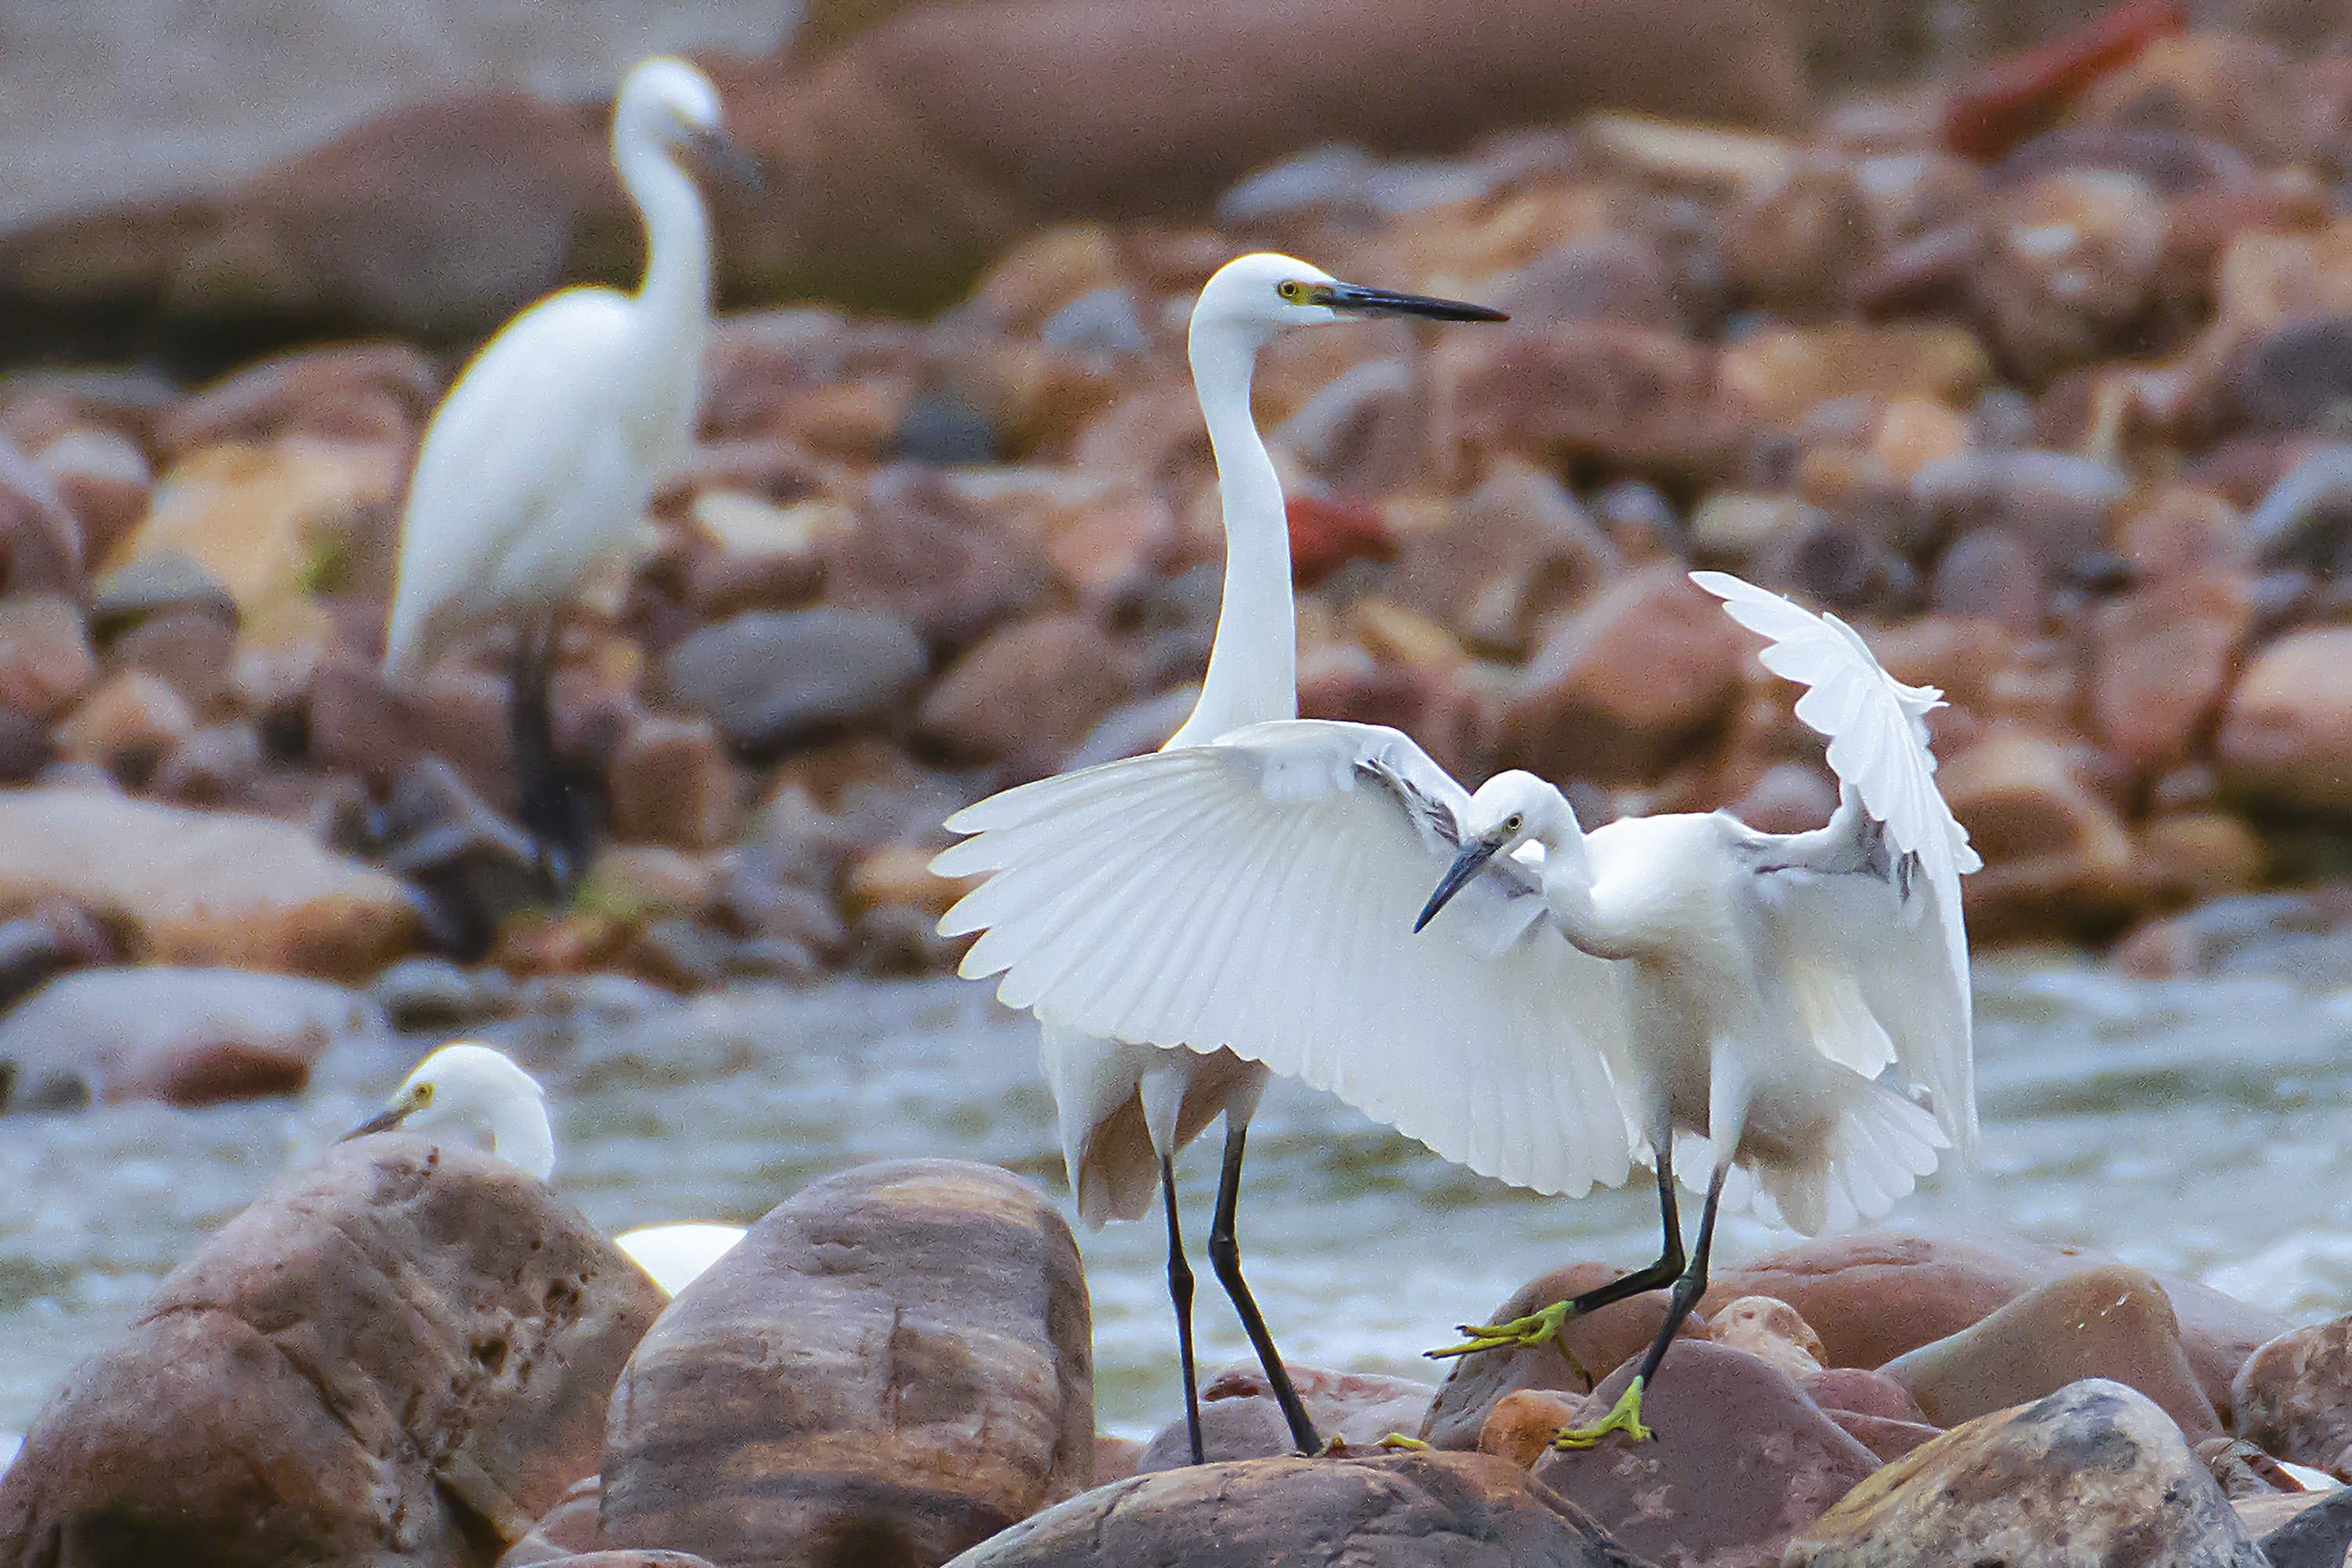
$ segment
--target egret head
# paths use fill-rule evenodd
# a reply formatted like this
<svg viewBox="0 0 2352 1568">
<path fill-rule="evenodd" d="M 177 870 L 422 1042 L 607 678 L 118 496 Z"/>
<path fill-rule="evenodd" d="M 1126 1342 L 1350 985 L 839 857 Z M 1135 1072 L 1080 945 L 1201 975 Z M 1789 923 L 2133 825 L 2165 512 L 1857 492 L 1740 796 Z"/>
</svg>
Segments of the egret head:
<svg viewBox="0 0 2352 1568">
<path fill-rule="evenodd" d="M 472 1042 L 457 1042 L 441 1047 L 425 1058 L 401 1085 L 378 1114 L 344 1135 L 346 1139 L 402 1128 L 428 1134 L 453 1129 L 488 1129 L 498 1155 L 543 1179 L 552 1171 L 552 1147 L 541 1085 L 500 1051 Z"/>
<path fill-rule="evenodd" d="M 1507 319 L 1500 312 L 1475 304 L 1368 288 L 1344 282 L 1310 264 L 1278 253 L 1264 252 L 1243 256 L 1222 268 L 1203 287 L 1192 314 L 1192 330 L 1196 337 L 1206 331 L 1237 332 L 1255 345 L 1285 328 L 1381 316 L 1407 316 L 1454 321 L 1498 321 Z"/>
<path fill-rule="evenodd" d="M 1558 788 L 1527 771 L 1510 770 L 1489 778 L 1474 795 L 1459 824 L 1461 837 L 1459 852 L 1416 921 L 1414 931 L 1419 931 L 1496 855 L 1508 855 L 1528 841 L 1538 842 L 1550 854 L 1581 832 L 1570 803 Z"/>
<path fill-rule="evenodd" d="M 644 61 L 632 70 L 620 90 L 615 111 L 616 123 L 643 127 L 659 142 L 675 146 L 688 145 L 718 131 L 720 121 L 720 103 L 715 89 L 699 70 L 681 58 L 658 57 Z"/>
</svg>

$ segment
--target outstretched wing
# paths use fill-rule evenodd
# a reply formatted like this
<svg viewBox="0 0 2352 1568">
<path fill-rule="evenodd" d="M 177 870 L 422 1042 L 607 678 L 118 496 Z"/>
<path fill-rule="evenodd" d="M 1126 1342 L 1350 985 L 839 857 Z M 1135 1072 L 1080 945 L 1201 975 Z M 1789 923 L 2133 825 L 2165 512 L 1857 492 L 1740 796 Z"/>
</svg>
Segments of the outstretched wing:
<svg viewBox="0 0 2352 1568">
<path fill-rule="evenodd" d="M 1773 841 L 1779 868 L 1812 875 L 1781 879 L 1770 901 L 1801 999 L 1829 1054 L 1867 1074 L 1884 1064 L 1887 1046 L 1909 1079 L 1929 1089 L 1939 1123 L 1965 1159 L 1974 1159 L 1977 1141 L 1969 959 L 1958 879 L 1982 863 L 1936 785 L 1924 715 L 1942 703 L 1939 690 L 1900 683 L 1884 670 L 1859 635 L 1834 616 L 1818 616 L 1725 573 L 1696 572 L 1692 581 L 1722 600 L 1732 619 L 1770 640 L 1759 657 L 1766 669 L 1809 688 L 1794 705 L 1797 716 L 1828 739 L 1827 759 L 1841 785 L 1842 807 L 1826 829 Z M 1885 1038 L 1853 1015 L 1858 1000 Z"/>
<path fill-rule="evenodd" d="M 1452 860 L 1467 794 L 1401 731 L 1371 725 L 1286 720 L 1247 727 L 1206 744 L 1114 762 L 1019 787 L 958 813 L 947 826 L 972 836 L 932 862 L 941 875 L 992 874 L 940 922 L 946 935 L 984 931 L 961 965 L 971 978 L 1003 972 L 1002 1000 L 1094 1036 L 1204 1050 L 1222 1047 L 1330 1092 L 1474 1170 L 1540 1192 L 1572 1194 L 1624 1178 L 1630 1142 L 1608 1062 L 1622 1048 L 1625 1010 L 1616 967 L 1577 952 L 1550 921 L 1536 878 L 1525 866 L 1504 861 L 1462 893 L 1444 921 L 1416 936 L 1412 921 Z"/>
</svg>

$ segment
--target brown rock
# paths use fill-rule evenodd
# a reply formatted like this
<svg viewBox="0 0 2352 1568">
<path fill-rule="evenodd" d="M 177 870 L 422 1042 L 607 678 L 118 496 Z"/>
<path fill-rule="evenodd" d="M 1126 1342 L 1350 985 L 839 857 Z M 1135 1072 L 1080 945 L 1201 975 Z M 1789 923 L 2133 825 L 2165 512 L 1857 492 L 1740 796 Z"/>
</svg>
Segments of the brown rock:
<svg viewBox="0 0 2352 1568">
<path fill-rule="evenodd" d="M 1286 1368 L 1318 1434 L 1349 1449 L 1372 1449 L 1391 1434 L 1412 1436 L 1420 1431 L 1436 1389 L 1425 1383 L 1381 1374 L 1341 1372 L 1289 1363 Z M 1207 1458 L 1217 1460 L 1285 1456 L 1296 1452 L 1294 1439 L 1261 1368 L 1255 1362 L 1229 1366 L 1213 1376 L 1200 1391 Z M 1157 1433 L 1138 1464 L 1139 1473 L 1190 1462 L 1189 1433 L 1181 1414 Z M 1230 1408 L 1244 1405 L 1256 1407 L 1244 1413 Z"/>
<path fill-rule="evenodd" d="M 162 476 L 148 516 L 107 561 L 108 571 L 121 569 L 141 557 L 171 552 L 194 562 L 229 592 L 242 613 L 254 614 L 282 599 L 301 595 L 348 562 L 357 524 L 364 510 L 388 505 L 404 476 L 397 458 L 380 449 L 294 443 L 272 447 L 224 446 L 197 452 Z"/>
<path fill-rule="evenodd" d="M 1566 457 L 1598 457 L 1617 464 L 1705 477 L 1728 472 L 1749 433 L 1748 408 L 1727 388 L 1713 349 L 1668 333 L 1601 321 L 1567 321 L 1545 329 L 1510 328 L 1446 338 L 1434 358 L 1441 428 L 1475 446 Z"/>
<path fill-rule="evenodd" d="M 546 1568 L 717 1568 L 709 1560 L 695 1553 L 658 1549 L 623 1549 L 563 1554 L 550 1558 L 516 1560 L 520 1562 L 543 1563 Z M 509 1558 L 500 1559 L 501 1568 L 506 1568 Z"/>
<path fill-rule="evenodd" d="M 1583 1400 L 1550 1390 L 1519 1389 L 1503 1395 L 1490 1405 L 1479 1432 L 1477 1452 L 1506 1458 L 1523 1468 L 1531 1468 L 1543 1456 L 1560 1429 L 1572 1424 Z"/>
<path fill-rule="evenodd" d="M 1987 228 L 1987 243 L 1969 276 L 1972 295 L 2006 361 L 2027 377 L 2038 381 L 2090 358 L 2148 303 L 2165 255 L 2168 226 L 2165 206 L 2140 178 L 2115 169 L 2082 169 L 2045 174 L 2000 199 Z"/>
<path fill-rule="evenodd" d="M 740 807 L 741 784 L 715 727 L 709 719 L 646 715 L 631 726 L 613 757 L 608 784 L 614 832 L 625 840 L 656 843 L 688 849 L 716 848 L 732 839 Z"/>
<path fill-rule="evenodd" d="M 574 1482 L 526 1534 L 513 1542 L 499 1559 L 495 1568 L 528 1568 L 599 1549 L 602 1538 L 599 1521 L 601 1478 L 593 1474 Z"/>
<path fill-rule="evenodd" d="M 146 513 L 153 477 L 144 453 L 137 444 L 118 431 L 86 427 L 68 430 L 38 448 L 34 458 L 53 481 L 58 497 L 79 524 L 81 561 L 103 559 Z"/>
<path fill-rule="evenodd" d="M 1613 1436 L 1588 1452 L 1553 1453 L 1538 1461 L 1533 1475 L 1585 1510 L 1632 1552 L 1651 1562 L 1713 1565 L 1776 1563 L 1782 1545 L 1879 1466 L 1875 1456 L 1821 1414 L 1787 1376 L 1742 1352 L 1704 1342 L 1681 1346 L 1668 1355 L 1643 1401 L 1643 1418 L 1654 1440 L 1636 1444 Z M 1580 1423 L 1600 1419 L 1630 1384 L 1636 1365 L 1629 1361 L 1601 1384 L 1578 1411 Z"/>
<path fill-rule="evenodd" d="M 1521 654 L 1547 618 L 1575 607 L 1615 574 L 1619 563 L 1616 548 L 1555 477 L 1522 458 L 1500 458 L 1468 500 L 1444 512 L 1439 525 L 1399 531 L 1396 564 L 1387 577 L 1386 592 L 1400 604 L 1433 617 L 1473 644 L 1503 654 Z"/>
<path fill-rule="evenodd" d="M 2159 488 L 2147 502 L 2118 520 L 2115 545 L 2144 579 L 2164 579 L 2249 572 L 2256 565 L 2251 536 L 2243 515 L 2222 496 L 2188 484 L 2169 484 Z"/>
<path fill-rule="evenodd" d="M 142 671 L 168 685 L 198 718 L 214 712 L 228 696 L 237 634 L 235 628 L 215 616 L 180 611 L 148 617 L 116 639 L 109 650 L 109 660 L 113 668 Z"/>
<path fill-rule="evenodd" d="M 1077 1252 L 1065 1223 L 1038 1190 L 994 1168 L 929 1159 L 867 1165 L 814 1184 L 776 1209 L 674 1302 L 634 1358 L 614 1394 L 604 1469 L 604 1536 L 608 1544 L 667 1542 L 731 1563 L 816 1563 L 836 1561 L 853 1540 L 876 1559 L 933 1563 L 1087 1486 L 1094 1446 L 1089 1317 Z"/>
<path fill-rule="evenodd" d="M 2352 628 L 2317 627 L 2290 632 L 2255 653 L 2225 706 L 2216 746 L 2225 785 L 2235 792 L 2307 808 L 2338 812 L 2352 808 Z"/>
<path fill-rule="evenodd" d="M 2232 1383 L 2233 1430 L 2276 1456 L 2345 1478 L 2352 1469 L 2352 1317 L 2292 1330 L 2260 1346 L 2244 1363 Z"/>
<path fill-rule="evenodd" d="M 669 650 L 656 669 L 653 689 L 667 704 L 710 716 L 732 745 L 753 756 L 767 756 L 796 743 L 897 719 L 928 668 L 923 640 L 905 619 L 894 614 L 822 606 L 803 611 L 747 614 L 696 632 Z"/>
<path fill-rule="evenodd" d="M 98 668 L 78 610 L 65 600 L 46 595 L 0 598 L 0 706 L 28 718 L 47 721 L 69 709 L 95 680 Z"/>
<path fill-rule="evenodd" d="M 1507 764 L 1523 766 L 1546 776 L 1633 782 L 1654 774 L 1723 712 L 1738 689 L 1746 650 L 1742 636 L 1716 603 L 1691 584 L 1680 564 L 1661 563 L 1629 574 L 1612 585 L 1550 636 L 1513 684 L 1499 716 L 1493 744 Z"/>
<path fill-rule="evenodd" d="M 910 623 L 936 650 L 967 647 L 995 626 L 1040 603 L 1052 572 L 1032 543 L 1014 534 L 929 469 L 901 465 L 879 469 L 869 479 L 856 528 L 831 537 L 826 547 L 829 598 L 838 605 L 891 611 Z"/>
<path fill-rule="evenodd" d="M 1102 1487 L 1032 1519 L 957 1558 L 956 1568 L 1119 1568 L 1141 1563 L 1182 1563 L 1187 1568 L 1256 1568 L 1272 1563 L 1317 1568 L 1375 1562 L 1386 1568 L 1449 1568 L 1473 1563 L 1511 1568 L 1640 1568 L 1640 1562 L 1579 1510 L 1506 1460 L 1481 1455 L 1406 1453 L 1368 1458 L 1284 1458 L 1183 1468 Z"/>
<path fill-rule="evenodd" d="M 1711 1341 L 1749 1355 L 1796 1381 L 1822 1371 L 1824 1351 L 1819 1336 L 1789 1304 L 1768 1297 L 1746 1297 L 1732 1300 L 1708 1318 Z"/>
<path fill-rule="evenodd" d="M 2129 1562 L 2172 1567 L 2259 1568 L 2265 1559 L 2252 1544 L 2221 1489 L 2166 1415 L 2145 1397 L 2118 1384 L 2090 1378 L 2031 1405 L 1990 1414 L 1924 1445 L 1871 1477 L 1790 1543 L 1783 1562 L 1788 1568 L 1889 1568 L 1896 1564 L 1996 1561 L 2021 1565 Z"/>
<path fill-rule="evenodd" d="M 2227 690 L 2240 647 L 2253 628 L 2253 597 L 2251 581 L 2242 574 L 2209 573 L 2155 582 L 2099 607 L 2093 624 L 2095 656 L 2092 705 L 2110 753 L 2138 769 L 2187 758 L 2201 743 Z"/>
<path fill-rule="evenodd" d="M 1017 774 L 1038 776 L 1052 771 L 1103 716 L 1128 696 L 1127 656 L 1088 616 L 1067 614 L 1027 621 L 992 635 L 952 666 L 923 701 L 916 721 L 916 735 L 950 759 L 966 763 L 1001 759 Z"/>
<path fill-rule="evenodd" d="M 1943 616 L 1990 620 L 2018 635 L 2031 636 L 2040 631 L 2044 619 L 2043 570 L 2033 550 L 2003 529 L 1980 527 L 1956 540 L 1936 566 L 1929 591 L 1932 606 Z"/>
<path fill-rule="evenodd" d="M 168 684 L 150 675 L 132 669 L 114 677 L 90 696 L 60 728 L 60 751 L 68 760 L 90 763 L 134 788 L 147 784 L 163 761 L 194 733 L 196 722 L 186 702 Z"/>
<path fill-rule="evenodd" d="M 1873 1369 L 1854 1367 L 1825 1367 L 1799 1376 L 1800 1386 L 1824 1412 L 1845 1412 L 1910 1423 L 1925 1423 L 1926 1415 L 1906 1388 L 1896 1380 Z"/>
<path fill-rule="evenodd" d="M 216 381 L 171 408 L 157 424 L 153 440 L 161 451 L 177 459 L 210 447 L 235 445 L 265 445 L 290 435 L 407 452 L 443 392 L 441 374 L 425 353 L 404 343 L 379 342 L 313 349 L 264 358 Z"/>
<path fill-rule="evenodd" d="M 1444 1450 L 1469 1450 L 1477 1447 L 1489 1413 L 1500 1400 L 1519 1390 L 1559 1391 L 1581 1397 L 1604 1367 L 1612 1368 L 1648 1347 L 1664 1321 L 1665 1293 L 1660 1290 L 1633 1297 L 1570 1321 L 1566 1326 L 1567 1357 L 1555 1343 L 1455 1357 L 1417 1436 Z M 1524 1285 L 1484 1321 L 1506 1322 L 1612 1281 L 1626 1271 L 1617 1265 L 1587 1261 L 1570 1265 Z M 1677 1332 L 1683 1340 L 1708 1338 L 1706 1321 L 1695 1311 Z"/>
<path fill-rule="evenodd" d="M 698 619 L 710 622 L 744 610 L 795 607 L 815 597 L 826 579 L 824 542 L 855 525 L 855 513 L 838 502 L 812 499 L 780 507 L 761 497 L 728 489 L 705 489 L 694 500 L 691 515 L 699 546 L 688 558 L 686 583 L 687 602 Z"/>
<path fill-rule="evenodd" d="M 1095 1440 L 1094 1485 L 1102 1486 L 1126 1479 L 1138 1473 L 1138 1464 L 1146 1445 L 1135 1439 L 1098 1434 Z"/>
<path fill-rule="evenodd" d="M 484 1560 L 483 1542 L 517 1539 L 596 1458 L 607 1394 L 624 1358 L 661 1306 L 653 1284 L 536 1181 L 487 1157 L 394 1134 L 337 1146 L 236 1218 L 157 1287 L 121 1341 L 79 1366 L 37 1419 L 0 1487 L 0 1558 L 18 1562 L 57 1552 L 89 1564 L 221 1562 L 289 1563 L 380 1557 L 457 1568 Z"/>
<path fill-rule="evenodd" d="M 2065 930 L 2069 921 L 2107 918 L 2134 897 L 2132 842 L 2113 808 L 2084 784 L 2074 760 L 2055 742 L 2021 730 L 2001 726 L 1945 761 L 1937 775 L 1948 802 L 1986 864 L 1964 886 L 1971 930 L 1980 935 Z"/>
<path fill-rule="evenodd" d="M 0 436 L 0 561 L 5 561 L 5 590 L 8 595 L 80 594 L 88 556 L 79 520 L 69 509 L 65 495 L 47 470 L 25 456 L 13 442 Z"/>
<path fill-rule="evenodd" d="M 404 949 L 417 933 L 418 915 L 407 889 L 391 878 L 327 851 L 304 826 L 234 813 L 192 811 L 67 787 L 0 793 L 0 907 L 59 894 L 122 924 L 133 936 L 139 956 L 153 961 L 294 972 L 350 980 L 372 974 Z"/>
<path fill-rule="evenodd" d="M 1908 396 L 1963 405 L 1991 379 L 1991 366 L 1983 349 L 1966 329 L 1935 323 L 1847 323 L 1811 328 L 1774 327 L 1751 334 L 1723 351 L 1722 375 L 1725 385 L 1768 423 L 1789 426 L 1828 397 L 1864 396 L 1882 401 Z"/>
<path fill-rule="evenodd" d="M 381 787 L 401 777 L 420 757 L 439 756 L 483 796 L 503 802 L 512 795 L 506 685 L 502 680 L 459 668 L 440 668 L 419 682 L 386 683 L 377 667 L 338 658 L 317 668 L 311 678 L 309 751 L 315 765 L 360 775 Z"/>
<path fill-rule="evenodd" d="M 1907 1388 L 1931 1422 L 1947 1426 L 2045 1395 L 2082 1377 L 2109 1378 L 2137 1389 L 2160 1406 L 2193 1440 L 2215 1434 L 2221 1428 L 2186 1358 L 2169 1299 L 2155 1278 L 2126 1265 L 2110 1265 L 2062 1278 L 2020 1296 L 1965 1331 L 1905 1353 L 1879 1369 Z"/>
<path fill-rule="evenodd" d="M 1940 1435 L 1942 1429 L 1929 1425 L 1839 1409 L 1823 1409 L 1828 1419 L 1874 1454 L 1882 1464 L 1893 1462 Z"/>
<path fill-rule="evenodd" d="M 1734 283 L 1782 312 L 1841 305 L 1847 280 L 1865 271 L 1875 258 L 1877 235 L 1874 216 L 1852 162 L 1843 157 L 1793 158 L 1778 175 L 1748 187 L 1733 211 L 1723 241 L 1723 254 Z"/>
</svg>

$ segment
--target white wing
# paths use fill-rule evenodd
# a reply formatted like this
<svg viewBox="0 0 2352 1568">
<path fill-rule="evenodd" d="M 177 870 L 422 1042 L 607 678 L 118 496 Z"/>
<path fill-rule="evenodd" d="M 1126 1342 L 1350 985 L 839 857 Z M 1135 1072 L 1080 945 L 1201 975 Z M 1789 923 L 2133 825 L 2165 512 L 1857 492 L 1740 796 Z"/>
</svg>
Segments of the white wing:
<svg viewBox="0 0 2352 1568">
<path fill-rule="evenodd" d="M 396 674 L 435 653 L 445 629 L 489 612 L 553 563 L 568 565 L 570 581 L 548 584 L 547 597 L 561 597 L 610 544 L 636 524 L 646 499 L 630 477 L 642 468 L 614 410 L 633 365 L 628 300 L 610 289 L 574 289 L 551 296 L 518 315 L 469 363 L 428 425 L 403 518 L 398 578 L 387 634 L 387 672 Z"/>
<path fill-rule="evenodd" d="M 1835 616 L 1814 615 L 1725 573 L 1696 572 L 1692 581 L 1723 600 L 1732 619 L 1771 640 L 1759 657 L 1766 668 L 1809 688 L 1794 706 L 1797 716 L 1828 739 L 1827 758 L 1841 784 L 1842 809 L 1824 830 L 1774 840 L 1792 871 L 1868 870 L 1867 875 L 1823 874 L 1782 879 L 1766 900 L 1791 963 L 1794 988 L 1827 1054 L 1867 1074 L 1885 1065 L 1888 1047 L 1909 1079 L 1929 1089 L 1939 1123 L 1964 1159 L 1974 1160 L 1978 1136 L 1972 1060 L 1972 1006 L 1958 878 L 1982 863 L 1937 788 L 1924 716 L 1942 702 L 1939 690 L 1897 682 L 1883 669 L 1859 636 Z M 1858 1000 L 1885 1037 L 1854 1015 Z"/>
<path fill-rule="evenodd" d="M 1400 731 L 1375 726 L 1287 720 L 1246 727 L 1208 744 L 1113 762 L 1010 790 L 957 814 L 947 826 L 975 836 L 932 862 L 941 875 L 994 874 L 941 920 L 944 934 L 985 931 L 961 965 L 971 978 L 1003 972 L 1001 999 L 1093 1036 L 1206 1050 L 1221 1047 L 1330 1092 L 1474 1170 L 1540 1192 L 1572 1194 L 1624 1178 L 1630 1142 L 1606 1058 L 1622 1050 L 1625 1008 L 1617 967 L 1577 952 L 1549 921 L 1537 879 L 1523 864 L 1495 863 L 1422 935 L 1412 921 L 1452 859 L 1465 792 Z"/>
</svg>

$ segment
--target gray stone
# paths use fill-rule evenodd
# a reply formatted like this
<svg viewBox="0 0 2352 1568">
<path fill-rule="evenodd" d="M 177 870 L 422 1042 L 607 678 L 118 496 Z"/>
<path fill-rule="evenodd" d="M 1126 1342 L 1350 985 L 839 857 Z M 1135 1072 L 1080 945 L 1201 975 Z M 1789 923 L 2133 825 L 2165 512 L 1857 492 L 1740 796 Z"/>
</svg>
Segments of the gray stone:
<svg viewBox="0 0 2352 1568">
<path fill-rule="evenodd" d="M 904 706 L 928 667 L 923 642 L 903 619 L 888 612 L 822 607 L 796 612 L 748 614 L 693 634 L 669 651 L 661 667 L 661 683 L 668 703 L 710 716 L 732 745 L 749 753 L 766 754 L 816 733 L 882 721 Z"/>
</svg>

